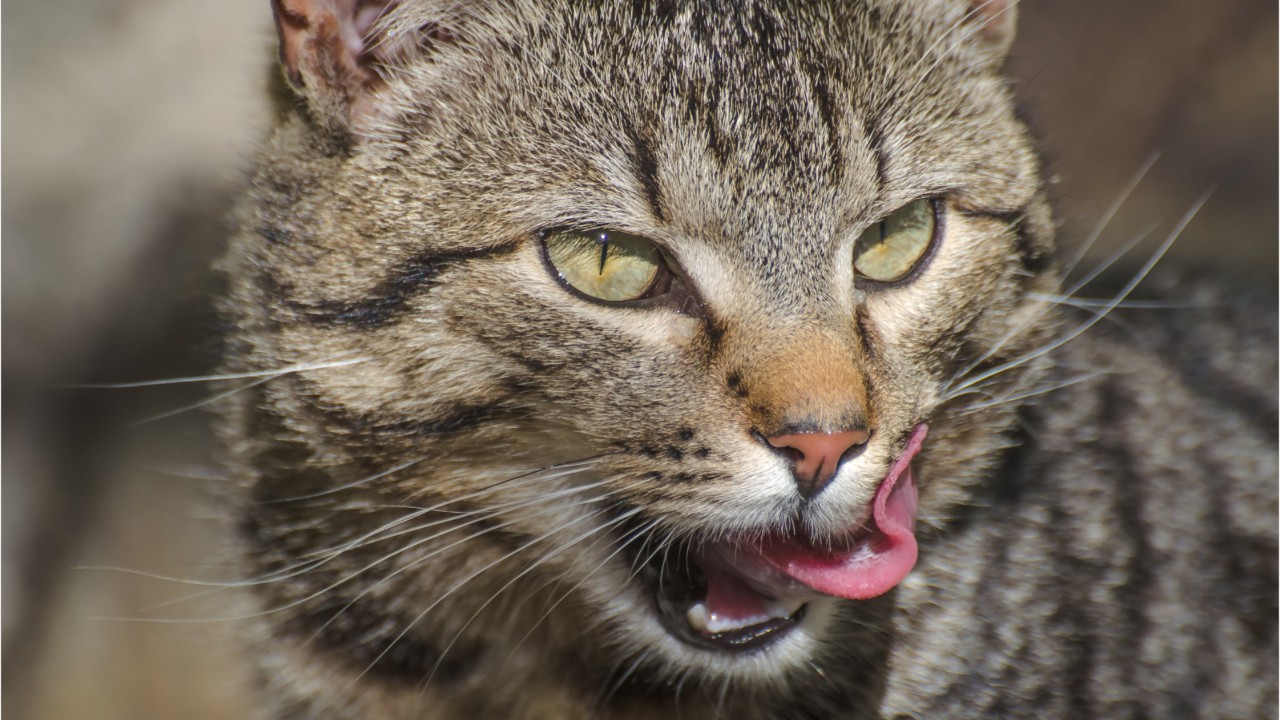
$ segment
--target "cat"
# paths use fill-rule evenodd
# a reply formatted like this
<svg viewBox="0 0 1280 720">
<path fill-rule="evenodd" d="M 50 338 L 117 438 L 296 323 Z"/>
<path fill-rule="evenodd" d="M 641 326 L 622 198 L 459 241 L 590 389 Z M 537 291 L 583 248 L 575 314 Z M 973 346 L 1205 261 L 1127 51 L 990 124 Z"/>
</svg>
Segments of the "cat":
<svg viewBox="0 0 1280 720">
<path fill-rule="evenodd" d="M 1015 30 L 1014 2 L 945 0 L 794 3 L 274 0 L 281 72 L 274 74 L 278 121 L 240 206 L 225 258 L 226 371 L 260 376 L 227 397 L 219 411 L 247 584 L 258 607 L 248 628 L 268 710 L 277 718 L 590 718 L 1275 717 L 1276 691 L 1276 379 L 1274 307 L 1240 303 L 1212 285 L 1170 273 L 1151 282 L 1204 307 L 1122 328 L 1103 321 L 1159 259 L 1158 251 L 1104 307 L 1080 314 L 1060 303 L 1063 271 L 1037 153 L 999 70 Z"/>
</svg>

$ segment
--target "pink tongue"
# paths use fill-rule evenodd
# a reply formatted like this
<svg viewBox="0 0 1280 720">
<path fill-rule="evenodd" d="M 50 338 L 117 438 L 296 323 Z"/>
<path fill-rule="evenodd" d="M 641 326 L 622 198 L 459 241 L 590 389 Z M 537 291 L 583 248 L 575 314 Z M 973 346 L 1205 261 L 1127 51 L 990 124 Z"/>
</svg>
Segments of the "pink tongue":
<svg viewBox="0 0 1280 720">
<path fill-rule="evenodd" d="M 873 505 L 873 519 L 880 533 L 868 542 L 856 544 L 852 550 L 840 553 L 829 553 L 787 539 L 773 540 L 760 549 L 762 559 L 784 575 L 820 593 L 852 599 L 867 599 L 883 594 L 898 584 L 913 568 L 917 558 L 917 545 L 913 533 L 917 507 L 917 488 L 908 464 L 920 449 L 928 427 L 922 423 L 916 427 L 904 450 L 878 489 Z"/>
</svg>

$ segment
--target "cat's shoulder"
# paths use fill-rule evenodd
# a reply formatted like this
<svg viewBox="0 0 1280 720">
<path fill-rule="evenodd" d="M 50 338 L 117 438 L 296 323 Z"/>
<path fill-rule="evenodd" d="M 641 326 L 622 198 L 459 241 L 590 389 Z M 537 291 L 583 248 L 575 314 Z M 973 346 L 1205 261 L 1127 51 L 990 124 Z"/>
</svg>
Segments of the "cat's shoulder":
<svg viewBox="0 0 1280 720">
<path fill-rule="evenodd" d="M 1280 376 L 1277 348 L 1277 298 L 1273 290 L 1239 285 L 1187 271 L 1170 270 L 1154 275 L 1138 292 L 1109 309 L 1107 300 L 1077 310 L 1069 322 L 1092 327 L 1064 349 L 1059 367 L 1105 369 L 1110 377 L 1098 384 L 1113 391 L 1133 393 L 1130 412 L 1159 424 L 1147 414 L 1165 408 L 1178 417 L 1164 418 L 1169 422 L 1205 422 L 1202 434 L 1216 435 L 1240 424 L 1275 441 L 1277 421 L 1277 381 Z"/>
<path fill-rule="evenodd" d="M 1275 549 L 1278 484 L 1277 431 L 1277 310 L 1275 292 L 1264 288 L 1243 287 L 1190 272 L 1168 271 L 1155 275 L 1136 298 L 1107 312 L 1106 306 L 1077 309 L 1065 329 L 1095 325 L 1063 347 L 1047 386 L 1062 385 L 1028 407 L 1037 427 L 1034 441 L 1046 455 L 1047 471 L 1066 457 L 1080 458 L 1097 470 L 1089 483 L 1107 487 L 1128 486 L 1149 529 L 1174 528 L 1231 544 L 1245 538 L 1260 538 Z"/>
</svg>

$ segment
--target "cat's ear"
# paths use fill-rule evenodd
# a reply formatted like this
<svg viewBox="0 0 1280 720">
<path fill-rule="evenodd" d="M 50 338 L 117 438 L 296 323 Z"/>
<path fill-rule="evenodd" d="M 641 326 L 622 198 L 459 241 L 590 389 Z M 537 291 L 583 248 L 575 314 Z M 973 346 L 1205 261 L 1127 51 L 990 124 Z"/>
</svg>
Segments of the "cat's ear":
<svg viewBox="0 0 1280 720">
<path fill-rule="evenodd" d="M 961 23 L 968 26 L 976 38 L 1001 57 L 1007 54 L 1015 36 L 1017 5 L 1019 0 L 968 0 L 965 16 Z"/>
<path fill-rule="evenodd" d="M 384 52 L 376 32 L 380 25 L 379 20 L 399 0 L 272 0 L 272 7 L 279 38 L 279 57 L 286 78 L 295 91 L 304 97 L 313 120 L 328 131 L 346 134 L 371 108 L 371 97 L 383 83 L 377 68 Z"/>
</svg>

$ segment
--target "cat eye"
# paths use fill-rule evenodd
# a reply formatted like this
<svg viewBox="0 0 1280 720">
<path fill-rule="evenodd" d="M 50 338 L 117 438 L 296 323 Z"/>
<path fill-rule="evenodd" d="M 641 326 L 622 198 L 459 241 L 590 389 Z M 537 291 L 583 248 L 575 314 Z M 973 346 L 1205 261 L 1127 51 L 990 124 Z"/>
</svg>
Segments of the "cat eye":
<svg viewBox="0 0 1280 720">
<path fill-rule="evenodd" d="M 854 267 L 859 275 L 876 282 L 892 282 L 903 279 L 919 264 L 932 243 L 935 234 L 937 221 L 937 202 L 930 199 L 920 199 L 903 206 L 866 230 L 857 241 L 854 251 Z"/>
<path fill-rule="evenodd" d="M 563 283 L 582 294 L 601 301 L 617 303 L 639 300 L 654 296 L 663 283 L 666 269 L 662 254 L 655 244 L 638 236 L 616 231 L 559 230 L 548 233 L 543 239 L 547 259 Z"/>
</svg>

